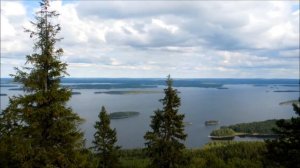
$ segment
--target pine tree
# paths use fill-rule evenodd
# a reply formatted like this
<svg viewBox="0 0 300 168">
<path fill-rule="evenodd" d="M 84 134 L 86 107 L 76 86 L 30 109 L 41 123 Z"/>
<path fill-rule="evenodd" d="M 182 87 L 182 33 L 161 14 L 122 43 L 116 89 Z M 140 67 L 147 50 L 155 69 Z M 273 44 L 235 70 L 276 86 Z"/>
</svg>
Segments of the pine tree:
<svg viewBox="0 0 300 168">
<path fill-rule="evenodd" d="M 118 154 L 120 147 L 115 145 L 116 141 L 117 143 L 116 131 L 115 129 L 111 129 L 110 126 L 110 119 L 108 115 L 104 106 L 103 105 L 101 111 L 98 116 L 99 117 L 99 121 L 97 121 L 94 127 L 95 127 L 96 131 L 94 135 L 95 140 L 94 138 L 93 144 L 94 142 L 94 147 L 93 147 L 99 159 L 98 166 L 98 168 L 113 168 L 120 167 L 119 158 Z"/>
<path fill-rule="evenodd" d="M 178 113 L 180 105 L 180 99 L 178 96 L 178 91 L 172 88 L 173 82 L 169 75 L 166 82 L 168 88 L 164 89 L 165 97 L 159 101 L 163 103 L 163 110 L 158 109 L 152 117 L 151 116 L 152 120 L 150 126 L 153 130 L 147 132 L 144 137 L 146 141 L 146 150 L 151 159 L 151 163 L 150 167 L 159 168 L 178 168 L 182 167 L 186 164 L 186 160 L 183 154 L 183 150 L 185 147 L 183 143 L 187 136 L 184 132 L 184 122 L 183 124 L 184 115 Z"/>
<path fill-rule="evenodd" d="M 298 103 L 293 103 L 293 108 L 297 116 L 298 117 L 292 117 L 290 121 L 284 120 L 280 120 L 276 123 L 278 128 L 273 131 L 280 136 L 277 139 L 271 140 L 266 141 L 267 145 L 267 149 L 268 149 L 266 154 L 267 158 L 272 162 L 268 162 L 274 164 L 274 167 L 279 167 L 281 166 L 289 168 L 288 167 L 300 168 L 300 114 L 300 97 Z"/>
<path fill-rule="evenodd" d="M 71 91 L 60 86 L 60 80 L 66 73 L 67 64 L 59 60 L 63 53 L 63 49 L 59 48 L 55 48 L 56 43 L 62 39 L 56 37 L 61 28 L 59 24 L 55 24 L 55 19 L 59 14 L 54 11 L 49 11 L 49 0 L 43 0 L 40 4 L 41 10 L 36 13 L 35 22 L 31 22 L 34 28 L 32 31 L 27 29 L 24 31 L 30 33 L 30 37 L 34 39 L 34 53 L 26 56 L 28 66 L 21 69 L 16 67 L 16 74 L 12 75 L 15 82 L 21 83 L 25 94 L 11 97 L 7 108 L 1 113 L 0 120 L 0 144 L 1 159 L 0 167 L 66 167 L 70 168 L 75 167 L 86 167 L 86 158 L 81 152 L 84 144 L 83 137 L 83 133 L 79 131 L 78 126 L 83 120 L 66 105 L 71 96 Z"/>
</svg>

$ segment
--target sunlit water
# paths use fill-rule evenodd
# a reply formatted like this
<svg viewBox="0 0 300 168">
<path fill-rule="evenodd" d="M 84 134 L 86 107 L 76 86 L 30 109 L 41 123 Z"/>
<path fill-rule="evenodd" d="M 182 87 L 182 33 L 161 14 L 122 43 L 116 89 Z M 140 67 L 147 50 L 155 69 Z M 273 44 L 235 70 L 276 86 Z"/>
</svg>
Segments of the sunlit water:
<svg viewBox="0 0 300 168">
<path fill-rule="evenodd" d="M 188 135 L 187 139 L 185 143 L 187 147 L 200 147 L 210 141 L 208 137 L 211 131 L 219 126 L 244 122 L 261 121 L 269 119 L 290 118 L 294 113 L 291 106 L 280 106 L 279 103 L 285 101 L 299 98 L 299 92 L 281 92 L 279 93 L 270 91 L 270 85 L 257 87 L 247 84 L 236 84 L 234 85 L 225 85 L 228 89 L 203 88 L 189 87 L 179 87 L 177 88 L 180 93 L 181 101 L 180 112 L 186 115 L 184 121 L 193 123 L 186 126 L 185 131 Z M 68 104 L 76 112 L 86 121 L 80 127 L 84 131 L 87 142 L 87 146 L 90 146 L 95 130 L 93 126 L 98 117 L 101 106 L 104 105 L 108 112 L 125 111 L 139 111 L 140 115 L 130 118 L 114 120 L 111 121 L 111 126 L 117 130 L 118 144 L 125 148 L 131 148 L 144 147 L 144 141 L 143 137 L 146 131 L 149 130 L 150 118 L 154 110 L 163 107 L 158 100 L 164 97 L 163 93 L 147 94 L 133 94 L 121 95 L 99 94 L 94 94 L 95 91 L 107 91 L 99 89 L 79 89 L 75 90 L 82 93 L 79 95 L 73 95 Z M 6 87 L 1 87 L 1 93 L 7 93 L 7 96 L 1 96 L 1 109 L 4 109 L 8 104 L 8 97 L 13 95 L 17 95 L 23 93 L 20 91 L 13 91 Z M 220 124 L 217 126 L 205 126 L 204 123 L 207 120 L 219 120 Z M 162 91 L 164 87 L 160 86 L 157 88 L 149 88 L 144 90 L 155 90 Z M 283 90 L 287 90 L 291 88 L 284 86 L 277 86 Z M 141 89 L 113 89 L 116 90 L 143 90 Z"/>
</svg>

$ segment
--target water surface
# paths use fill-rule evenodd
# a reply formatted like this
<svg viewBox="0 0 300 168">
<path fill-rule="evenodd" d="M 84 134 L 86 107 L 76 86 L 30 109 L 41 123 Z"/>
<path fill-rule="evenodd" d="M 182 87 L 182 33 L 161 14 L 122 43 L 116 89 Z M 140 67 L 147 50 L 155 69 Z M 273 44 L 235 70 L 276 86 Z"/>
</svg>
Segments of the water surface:
<svg viewBox="0 0 300 168">
<path fill-rule="evenodd" d="M 187 139 L 185 143 L 187 147 L 200 147 L 210 141 L 208 136 L 212 130 L 217 128 L 222 125 L 227 125 L 244 122 L 261 121 L 269 119 L 290 118 L 294 113 L 291 106 L 280 106 L 279 103 L 285 101 L 299 98 L 299 92 L 272 92 L 275 90 L 294 90 L 299 88 L 293 84 L 295 83 L 287 82 L 265 83 L 260 82 L 256 85 L 249 82 L 236 82 L 234 79 L 231 83 L 227 81 L 223 82 L 222 87 L 229 88 L 227 89 L 192 87 L 185 85 L 184 80 L 176 88 L 180 92 L 181 102 L 180 112 L 186 115 L 184 121 L 193 123 L 191 125 L 187 125 L 185 131 L 188 135 Z M 80 127 L 84 131 L 88 146 L 90 146 L 95 131 L 93 126 L 98 117 L 101 106 L 105 106 L 108 112 L 125 111 L 139 111 L 140 115 L 130 118 L 114 120 L 111 121 L 111 126 L 117 130 L 118 144 L 125 148 L 129 148 L 144 147 L 144 141 L 143 137 L 146 131 L 149 130 L 150 118 L 154 110 L 163 107 L 159 101 L 164 95 L 163 93 L 143 94 L 125 94 L 121 95 L 115 94 L 94 94 L 94 92 L 101 91 L 126 91 L 137 90 L 162 91 L 164 87 L 161 79 L 158 83 L 148 82 L 152 87 L 126 88 L 127 84 L 120 88 L 104 89 L 95 89 L 87 88 L 73 89 L 74 92 L 82 92 L 78 95 L 73 95 L 68 104 L 76 112 L 86 121 Z M 8 103 L 8 97 L 14 95 L 22 94 L 22 91 L 9 90 L 11 87 L 1 87 L 1 93 L 5 93 L 9 96 L 1 96 L 1 109 L 4 109 Z M 207 127 L 203 124 L 207 120 L 219 120 L 220 125 Z M 114 78 L 113 82 L 108 80 L 100 81 L 106 85 L 127 82 L 123 79 L 118 80 Z M 84 80 L 82 79 L 77 82 L 87 84 L 91 83 L 95 84 L 95 81 Z M 137 86 L 133 78 L 132 80 L 126 79 L 132 82 Z M 76 80 L 72 80 L 72 85 L 76 84 Z M 147 81 L 143 83 L 138 81 L 139 84 L 144 85 Z"/>
</svg>

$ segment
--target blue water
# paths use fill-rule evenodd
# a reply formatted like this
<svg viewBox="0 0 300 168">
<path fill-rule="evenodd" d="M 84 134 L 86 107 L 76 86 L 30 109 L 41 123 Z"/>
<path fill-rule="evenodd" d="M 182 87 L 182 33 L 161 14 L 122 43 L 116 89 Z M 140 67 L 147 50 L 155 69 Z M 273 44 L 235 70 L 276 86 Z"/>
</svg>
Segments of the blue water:
<svg viewBox="0 0 300 168">
<path fill-rule="evenodd" d="M 268 80 L 264 79 L 175 79 L 174 84 L 180 93 L 181 101 L 180 112 L 186 115 L 184 121 L 193 123 L 185 127 L 185 132 L 189 135 L 185 143 L 187 147 L 200 147 L 211 140 L 207 137 L 211 131 L 222 125 L 226 125 L 244 122 L 260 121 L 269 119 L 290 118 L 294 113 L 291 106 L 279 106 L 280 102 L 296 99 L 299 97 L 299 92 L 273 92 L 277 90 L 299 90 L 299 80 L 287 79 L 272 79 Z M 63 85 L 71 86 L 75 92 L 81 92 L 81 95 L 73 95 L 68 104 L 76 112 L 86 121 L 79 127 L 84 131 L 87 142 L 87 146 L 91 146 L 94 130 L 93 126 L 97 118 L 98 114 L 102 105 L 105 106 L 108 112 L 124 111 L 137 111 L 141 114 L 135 117 L 111 121 L 111 126 L 116 128 L 118 137 L 118 144 L 125 148 L 129 148 L 144 147 L 144 141 L 143 136 L 148 129 L 149 131 L 150 117 L 157 108 L 161 108 L 161 104 L 158 100 L 164 97 L 163 93 L 147 94 L 121 95 L 99 94 L 93 94 L 97 91 L 128 90 L 139 90 L 162 91 L 164 87 L 164 79 L 101 79 L 97 78 L 87 79 L 63 79 Z M 1 109 L 4 109 L 8 103 L 8 97 L 14 95 L 22 94 L 22 91 L 12 90 L 8 90 L 16 87 L 12 85 L 10 79 L 1 79 L 2 86 L 6 85 L 6 87 L 1 87 L 1 93 L 5 93 L 9 96 L 1 96 Z M 211 119 L 220 121 L 220 125 L 217 126 L 205 127 L 204 122 Z M 218 89 L 220 86 L 228 89 Z"/>
</svg>

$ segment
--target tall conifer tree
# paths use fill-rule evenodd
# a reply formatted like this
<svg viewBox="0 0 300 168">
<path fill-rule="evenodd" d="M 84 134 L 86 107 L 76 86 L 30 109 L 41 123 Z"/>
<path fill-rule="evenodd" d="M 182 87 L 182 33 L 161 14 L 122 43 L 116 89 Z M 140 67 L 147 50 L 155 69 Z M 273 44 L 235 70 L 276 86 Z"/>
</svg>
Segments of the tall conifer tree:
<svg viewBox="0 0 300 168">
<path fill-rule="evenodd" d="M 159 168 L 178 168 L 182 167 L 186 164 L 185 159 L 183 154 L 183 150 L 185 147 L 183 143 L 187 136 L 184 132 L 184 122 L 183 124 L 184 115 L 178 113 L 180 105 L 180 98 L 178 95 L 178 91 L 172 87 L 173 81 L 169 75 L 166 82 L 168 88 L 164 89 L 165 97 L 159 101 L 164 105 L 162 110 L 158 109 L 152 117 L 151 116 L 152 120 L 150 126 L 153 130 L 147 132 L 144 137 L 146 141 L 146 147 L 147 153 L 151 159 L 151 163 L 150 167 Z"/>
<path fill-rule="evenodd" d="M 96 131 L 94 135 L 94 142 L 93 140 L 95 150 L 99 160 L 98 164 L 98 168 L 115 168 L 120 167 L 118 152 L 118 151 L 120 147 L 115 145 L 116 141 L 117 143 L 116 131 L 115 129 L 111 129 L 110 126 L 110 119 L 108 115 L 104 106 L 103 105 L 101 111 L 98 116 L 99 117 L 99 121 L 97 121 L 94 127 L 95 127 Z"/>
<path fill-rule="evenodd" d="M 87 167 L 84 155 L 79 152 L 83 150 L 83 134 L 78 130 L 78 126 L 82 120 L 73 110 L 65 105 L 71 96 L 71 91 L 60 86 L 60 80 L 66 73 L 67 64 L 59 60 L 63 53 L 63 49 L 59 48 L 55 48 L 56 43 L 62 39 L 56 37 L 61 29 L 60 25 L 55 23 L 55 19 L 59 14 L 55 11 L 49 11 L 49 0 L 42 0 L 40 4 L 41 10 L 36 13 L 35 20 L 32 24 L 34 28 L 33 30 L 25 30 L 34 41 L 34 53 L 26 56 L 26 64 L 30 65 L 22 69 L 16 68 L 16 74 L 12 75 L 15 82 L 21 83 L 25 94 L 11 97 L 7 108 L 1 113 L 0 120 L 0 136 L 1 154 L 4 158 L 1 159 L 0 167 L 66 167 L 70 168 L 75 167 Z"/>
</svg>

